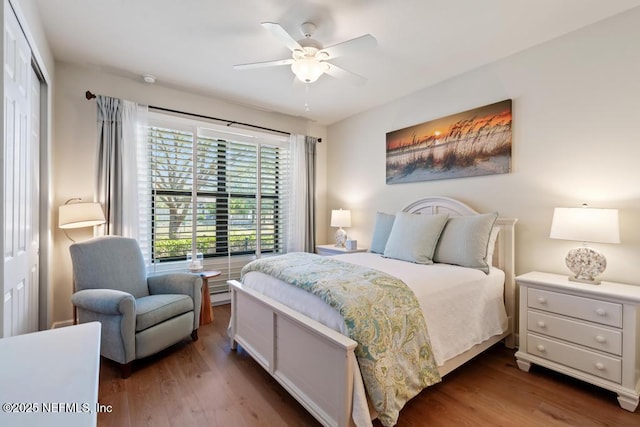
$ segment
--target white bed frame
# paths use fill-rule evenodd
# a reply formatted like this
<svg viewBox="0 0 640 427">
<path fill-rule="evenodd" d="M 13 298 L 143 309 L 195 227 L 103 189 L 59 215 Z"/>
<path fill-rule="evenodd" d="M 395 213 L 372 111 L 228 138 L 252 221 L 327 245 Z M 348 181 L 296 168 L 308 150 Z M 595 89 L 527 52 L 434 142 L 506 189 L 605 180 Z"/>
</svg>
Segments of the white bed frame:
<svg viewBox="0 0 640 427">
<path fill-rule="evenodd" d="M 243 287 L 241 283 L 230 279 L 231 309 L 230 336 L 232 350 L 239 344 L 321 423 L 326 426 L 352 426 L 352 395 L 354 384 L 355 349 L 357 345 L 355 341 L 262 294 Z M 504 339 L 506 347 L 513 348 L 515 344 L 514 329 L 515 310 L 514 235 L 515 219 L 498 218 L 496 224 L 500 229 L 492 264 L 505 272 L 504 300 L 508 318 L 508 329 L 503 334 L 494 336 L 446 362 L 439 370 L 442 377 L 498 342 Z M 467 205 L 454 199 L 442 197 L 428 197 L 412 203 L 403 208 L 405 212 L 432 215 L 438 213 L 447 213 L 451 215 L 472 215 L 478 213 Z"/>
</svg>

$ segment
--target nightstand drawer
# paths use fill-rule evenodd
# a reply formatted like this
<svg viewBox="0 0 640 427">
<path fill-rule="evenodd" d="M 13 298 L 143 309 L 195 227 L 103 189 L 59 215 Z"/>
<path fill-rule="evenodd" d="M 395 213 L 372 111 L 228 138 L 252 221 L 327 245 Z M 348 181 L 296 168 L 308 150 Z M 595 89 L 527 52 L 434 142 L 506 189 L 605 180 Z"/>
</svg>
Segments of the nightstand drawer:
<svg viewBox="0 0 640 427">
<path fill-rule="evenodd" d="M 564 315 L 597 323 L 618 327 L 622 327 L 622 305 L 615 303 L 580 297 L 572 295 L 551 292 L 533 288 L 528 288 L 528 307 Z"/>
<path fill-rule="evenodd" d="M 622 355 L 622 331 L 609 329 L 586 323 L 565 318 L 558 317 L 537 312 L 529 311 L 527 322 L 530 331 L 582 345 L 588 347 L 620 356 Z"/>
<path fill-rule="evenodd" d="M 598 377 L 606 379 L 621 384 L 621 360 L 616 358 L 603 355 L 535 335 L 531 334 L 527 334 L 527 353 L 534 355 L 568 366 Z"/>
</svg>

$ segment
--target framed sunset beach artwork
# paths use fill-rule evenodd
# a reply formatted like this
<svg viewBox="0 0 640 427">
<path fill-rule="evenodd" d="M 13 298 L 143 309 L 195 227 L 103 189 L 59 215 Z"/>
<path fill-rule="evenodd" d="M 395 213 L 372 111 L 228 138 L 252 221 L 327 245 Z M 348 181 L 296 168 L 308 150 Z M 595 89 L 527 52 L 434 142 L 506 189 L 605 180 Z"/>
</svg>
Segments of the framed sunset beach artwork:
<svg viewBox="0 0 640 427">
<path fill-rule="evenodd" d="M 511 171 L 512 126 L 512 100 L 503 101 L 386 133 L 386 184 L 393 184 L 507 173 Z"/>
</svg>

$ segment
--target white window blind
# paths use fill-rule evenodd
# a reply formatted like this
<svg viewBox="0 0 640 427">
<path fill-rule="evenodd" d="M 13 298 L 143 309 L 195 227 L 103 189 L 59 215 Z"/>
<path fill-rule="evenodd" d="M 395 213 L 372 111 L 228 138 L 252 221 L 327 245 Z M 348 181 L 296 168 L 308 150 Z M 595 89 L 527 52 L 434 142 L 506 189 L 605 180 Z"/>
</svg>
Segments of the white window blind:
<svg viewBox="0 0 640 427">
<path fill-rule="evenodd" d="M 157 114 L 149 123 L 147 151 L 149 174 L 151 216 L 145 220 L 150 222 L 151 240 L 149 259 L 157 265 L 167 262 L 184 260 L 194 244 L 205 257 L 205 268 L 220 270 L 224 273 L 209 283 L 212 293 L 226 291 L 226 280 L 239 277 L 241 268 L 249 261 L 262 254 L 275 254 L 284 252 L 286 226 L 289 149 L 285 138 L 275 138 L 253 132 L 233 133 L 195 122 Z"/>
<path fill-rule="evenodd" d="M 151 182 L 151 216 L 150 220 L 152 233 L 152 258 L 154 262 L 181 259 L 185 258 L 187 253 L 191 253 L 192 241 L 192 198 L 193 176 L 193 134 L 187 131 L 182 131 L 166 127 L 149 126 L 149 146 L 148 151 Z"/>
</svg>

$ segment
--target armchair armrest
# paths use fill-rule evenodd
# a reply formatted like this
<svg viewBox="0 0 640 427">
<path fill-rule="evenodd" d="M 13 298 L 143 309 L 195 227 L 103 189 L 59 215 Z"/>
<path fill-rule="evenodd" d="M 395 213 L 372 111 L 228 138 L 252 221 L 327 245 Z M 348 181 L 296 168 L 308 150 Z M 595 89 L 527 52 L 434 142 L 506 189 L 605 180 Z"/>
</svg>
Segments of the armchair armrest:
<svg viewBox="0 0 640 427">
<path fill-rule="evenodd" d="M 202 283 L 202 279 L 199 275 L 187 273 L 169 273 L 150 276 L 147 279 L 150 294 L 185 294 L 191 296 L 195 300 L 195 296 L 201 294 Z"/>
<path fill-rule="evenodd" d="M 73 304 L 80 308 L 97 313 L 113 315 L 121 315 L 128 314 L 135 315 L 135 299 L 131 294 L 122 291 L 107 289 L 87 289 L 76 292 L 72 297 Z"/>
<path fill-rule="evenodd" d="M 135 359 L 136 355 L 135 342 L 136 303 L 133 295 L 126 292 L 109 289 L 84 289 L 73 294 L 72 299 L 73 304 L 78 307 L 80 322 L 99 321 L 102 329 L 101 348 L 102 355 L 122 364 L 126 364 Z"/>
<path fill-rule="evenodd" d="M 182 273 L 169 273 L 150 276 L 147 277 L 147 282 L 150 294 L 183 294 L 188 295 L 192 298 L 194 305 L 194 330 L 198 329 L 202 298 L 202 279 L 198 274 Z"/>
</svg>

